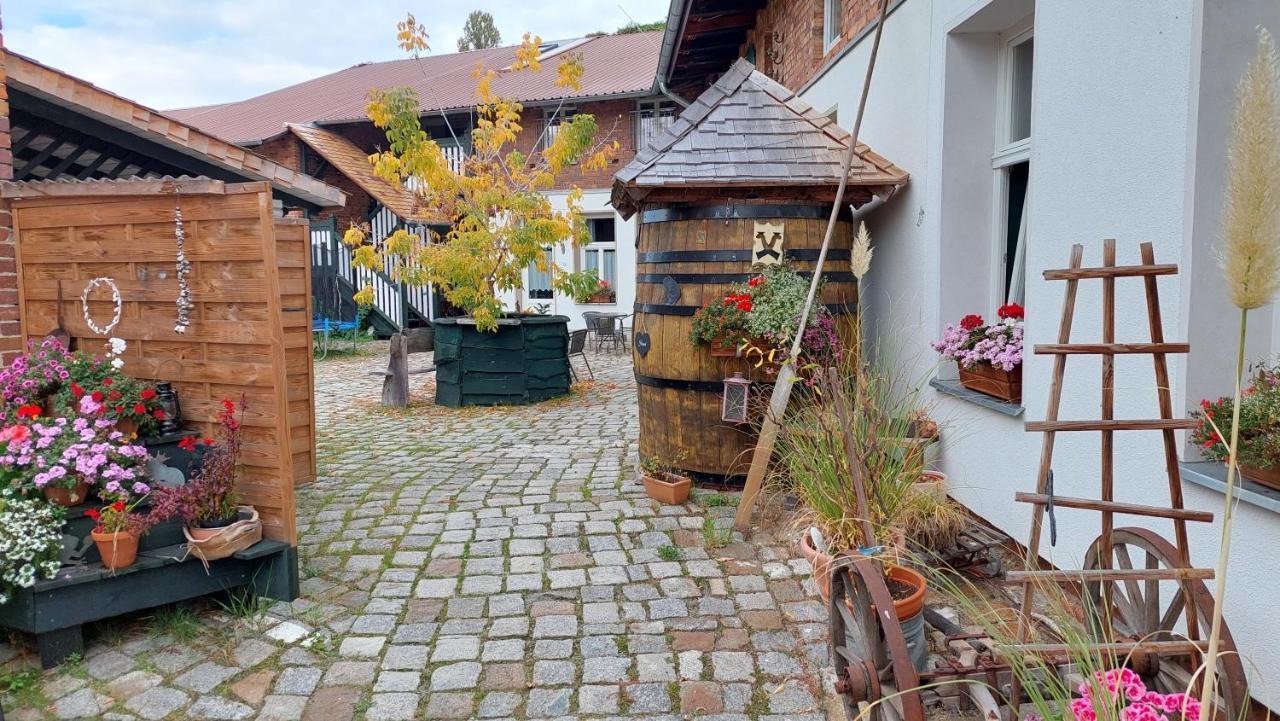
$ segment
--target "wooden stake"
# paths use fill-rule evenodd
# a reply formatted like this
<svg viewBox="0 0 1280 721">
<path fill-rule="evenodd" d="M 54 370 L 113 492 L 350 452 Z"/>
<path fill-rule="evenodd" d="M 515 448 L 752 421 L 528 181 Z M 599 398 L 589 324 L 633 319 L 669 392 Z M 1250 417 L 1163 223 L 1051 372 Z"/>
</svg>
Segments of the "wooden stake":
<svg viewBox="0 0 1280 721">
<path fill-rule="evenodd" d="M 735 517 L 734 528 L 742 532 L 748 531 L 752 511 L 766 472 L 789 399 L 795 377 L 794 367 L 798 359 L 802 337 L 821 279 L 823 268 L 839 215 L 854 157 L 887 12 L 888 0 L 881 0 L 876 28 L 855 121 L 842 165 L 842 172 L 820 252 L 814 267 L 813 277 L 788 359 L 779 371 L 761 431 L 753 452 L 751 465 Z"/>
</svg>

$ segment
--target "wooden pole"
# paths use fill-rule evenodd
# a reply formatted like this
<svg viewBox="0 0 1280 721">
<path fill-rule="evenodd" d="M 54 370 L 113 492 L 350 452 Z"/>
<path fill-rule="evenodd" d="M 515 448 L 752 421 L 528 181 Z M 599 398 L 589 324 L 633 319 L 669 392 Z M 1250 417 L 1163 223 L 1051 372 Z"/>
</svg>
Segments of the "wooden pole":
<svg viewBox="0 0 1280 721">
<path fill-rule="evenodd" d="M 779 371 L 761 431 L 753 452 L 751 466 L 735 517 L 734 529 L 745 532 L 749 527 L 750 517 L 777 439 L 780 424 L 788 404 L 803 335 L 821 279 L 824 264 L 839 215 L 854 157 L 887 12 L 888 0 L 881 0 L 876 28 L 858 108 L 848 147 L 842 163 L 842 171 L 832 209 L 804 307 L 788 358 Z"/>
</svg>

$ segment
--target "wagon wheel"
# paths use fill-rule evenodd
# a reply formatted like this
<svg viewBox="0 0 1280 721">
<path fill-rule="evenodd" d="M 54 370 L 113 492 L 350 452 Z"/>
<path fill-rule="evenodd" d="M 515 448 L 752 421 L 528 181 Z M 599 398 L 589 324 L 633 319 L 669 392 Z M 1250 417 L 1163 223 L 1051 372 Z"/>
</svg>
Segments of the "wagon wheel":
<svg viewBox="0 0 1280 721">
<path fill-rule="evenodd" d="M 1213 600 L 1203 581 L 1160 581 L 1146 580 L 1111 583 L 1112 622 L 1115 635 L 1154 641 L 1172 641 L 1185 639 L 1185 593 L 1191 594 L 1196 610 L 1198 639 L 1209 638 Z M 1152 531 L 1142 528 L 1129 527 L 1112 530 L 1111 568 L 1181 568 L 1177 548 Z M 1217 719 L 1236 719 L 1248 702 L 1247 680 L 1231 634 L 1224 620 L 1221 630 L 1220 654 L 1218 658 L 1218 698 Z M 1138 659 L 1137 668 L 1149 687 L 1162 693 L 1185 692 L 1200 661 L 1199 654 L 1162 652 L 1150 660 Z M 1085 584 L 1092 630 L 1099 634 L 1102 603 L 1102 583 L 1092 582 Z M 1102 542 L 1100 538 L 1091 545 L 1085 560 L 1085 569 L 1099 569 L 1098 549 Z M 1198 681 L 1192 692 L 1198 693 L 1200 685 Z"/>
<path fill-rule="evenodd" d="M 906 642 L 879 564 L 868 558 L 841 556 L 833 562 L 829 607 L 831 640 L 830 649 L 836 676 L 836 687 L 849 720 L 859 717 L 859 702 L 874 703 L 869 714 L 871 721 L 924 721 L 924 709 L 918 692 L 919 678 L 911 662 Z"/>
</svg>

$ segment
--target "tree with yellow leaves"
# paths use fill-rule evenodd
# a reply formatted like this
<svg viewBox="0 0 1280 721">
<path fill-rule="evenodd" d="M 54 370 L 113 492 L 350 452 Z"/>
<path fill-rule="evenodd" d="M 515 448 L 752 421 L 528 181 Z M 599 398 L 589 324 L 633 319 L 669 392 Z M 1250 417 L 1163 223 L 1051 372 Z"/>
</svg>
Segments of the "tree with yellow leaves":
<svg viewBox="0 0 1280 721">
<path fill-rule="evenodd" d="M 422 130 L 416 93 L 408 87 L 371 91 L 366 114 L 387 135 L 388 149 L 369 156 L 378 176 L 416 190 L 426 207 L 453 222 L 446 234 L 426 233 L 425 237 L 399 229 L 376 245 L 359 227 L 348 230 L 342 240 L 353 249 L 353 263 L 360 267 L 389 271 L 394 279 L 417 287 L 432 283 L 453 304 L 472 316 L 478 329 L 495 331 L 504 309 L 498 294 L 523 288 L 523 270 L 532 265 L 558 279 L 566 274 L 547 263 L 547 247 L 584 244 L 590 238 L 581 213 L 581 190 L 575 187 L 568 195 L 565 210 L 554 209 L 545 193 L 555 187 L 558 176 L 573 167 L 600 171 L 616 155 L 618 143 L 596 143 L 597 120 L 587 113 L 559 119 L 555 134 L 534 146 L 544 148 L 528 157 L 514 147 L 521 130 L 522 103 L 496 96 L 492 88 L 498 72 L 478 65 L 475 71 L 477 101 L 471 151 L 458 173 L 452 169 L 440 146 Z M 398 45 L 415 57 L 428 49 L 426 29 L 411 15 L 398 25 Z M 511 63 L 503 72 L 540 72 L 540 39 L 526 34 Z M 584 69 L 579 55 L 565 52 L 558 64 L 556 86 L 579 90 Z M 371 287 L 356 295 L 371 295 Z"/>
</svg>

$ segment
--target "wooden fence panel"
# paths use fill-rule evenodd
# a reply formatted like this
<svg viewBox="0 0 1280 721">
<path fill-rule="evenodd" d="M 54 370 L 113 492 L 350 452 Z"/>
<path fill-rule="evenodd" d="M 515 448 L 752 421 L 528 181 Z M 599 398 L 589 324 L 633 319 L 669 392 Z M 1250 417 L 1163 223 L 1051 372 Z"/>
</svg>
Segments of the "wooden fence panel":
<svg viewBox="0 0 1280 721">
<path fill-rule="evenodd" d="M 40 339 L 61 322 L 73 337 L 73 348 L 99 351 L 107 337 L 93 332 L 82 316 L 81 294 L 90 278 L 109 277 L 116 283 L 122 298 L 121 320 L 109 335 L 128 341 L 124 371 L 138 377 L 172 382 L 180 394 L 186 426 L 207 434 L 214 430 L 222 399 L 246 399 L 240 495 L 259 509 L 266 537 L 296 543 L 294 487 L 315 480 L 313 381 L 308 322 L 311 312 L 309 236 L 306 220 L 273 218 L 270 187 L 264 183 L 222 184 L 211 181 L 170 181 L 176 188 L 195 187 L 202 192 L 139 195 L 139 184 L 119 183 L 114 195 L 100 182 L 80 196 L 63 184 L 23 183 L 6 185 L 4 193 L 12 202 L 17 250 L 22 332 L 25 339 Z M 192 270 L 189 281 L 193 304 L 190 329 L 184 334 L 175 334 L 177 284 L 174 217 L 175 201 L 181 205 Z M 114 309 L 109 288 L 100 287 L 89 296 L 88 311 L 99 327 L 109 321 Z M 305 398 L 289 389 L 307 389 Z"/>
</svg>

